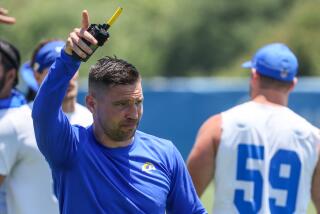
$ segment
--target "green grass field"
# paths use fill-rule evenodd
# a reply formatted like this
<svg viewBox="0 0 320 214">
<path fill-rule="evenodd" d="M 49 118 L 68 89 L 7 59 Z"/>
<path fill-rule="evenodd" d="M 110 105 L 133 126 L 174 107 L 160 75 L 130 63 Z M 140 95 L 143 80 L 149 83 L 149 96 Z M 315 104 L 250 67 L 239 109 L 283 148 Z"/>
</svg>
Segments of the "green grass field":
<svg viewBox="0 0 320 214">
<path fill-rule="evenodd" d="M 202 197 L 201 196 L 201 200 L 203 204 L 207 210 L 209 214 L 212 214 L 212 210 L 213 200 L 212 201 L 213 195 L 213 183 L 211 183 L 204 193 Z M 314 206 L 311 204 L 310 203 L 307 214 L 316 214 L 316 212 Z"/>
</svg>

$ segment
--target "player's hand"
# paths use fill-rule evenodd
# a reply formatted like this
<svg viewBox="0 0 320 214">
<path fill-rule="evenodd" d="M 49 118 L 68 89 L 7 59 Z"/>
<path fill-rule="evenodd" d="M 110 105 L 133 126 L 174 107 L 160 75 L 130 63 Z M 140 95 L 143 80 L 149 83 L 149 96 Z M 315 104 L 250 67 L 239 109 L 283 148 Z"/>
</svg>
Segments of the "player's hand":
<svg viewBox="0 0 320 214">
<path fill-rule="evenodd" d="M 84 41 L 85 40 L 89 41 L 92 44 L 96 45 L 97 41 L 87 30 L 89 26 L 89 15 L 86 9 L 82 12 L 82 19 L 81 28 L 76 28 L 70 33 L 66 43 L 65 50 L 66 54 L 72 55 L 73 50 L 76 54 L 82 58 L 86 58 L 87 55 L 91 55 L 93 51 Z"/>
<path fill-rule="evenodd" d="M 0 6 L 0 23 L 7 24 L 14 24 L 16 21 L 17 20 L 13 17 L 8 16 L 8 10 L 4 9 L 6 8 L 1 8 Z"/>
</svg>

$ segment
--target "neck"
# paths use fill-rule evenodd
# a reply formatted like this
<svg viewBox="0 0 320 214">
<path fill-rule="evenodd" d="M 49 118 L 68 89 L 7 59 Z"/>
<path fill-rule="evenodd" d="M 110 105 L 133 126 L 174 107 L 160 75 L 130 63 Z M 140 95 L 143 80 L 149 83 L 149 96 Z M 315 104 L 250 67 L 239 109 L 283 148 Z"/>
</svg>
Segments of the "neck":
<svg viewBox="0 0 320 214">
<path fill-rule="evenodd" d="M 287 106 L 288 104 L 288 94 L 282 92 L 271 90 L 260 90 L 260 93 L 256 94 L 257 95 L 252 96 L 252 100 L 259 103 L 271 105 L 276 105 Z"/>
<path fill-rule="evenodd" d="M 71 113 L 75 111 L 76 98 L 72 98 L 68 99 L 64 99 L 62 104 L 62 108 L 65 113 Z"/>
<path fill-rule="evenodd" d="M 11 90 L 11 88 L 3 88 L 0 92 L 0 99 L 4 99 L 10 97 L 11 93 L 12 88 Z"/>
<path fill-rule="evenodd" d="M 111 148 L 116 148 L 125 147 L 131 144 L 133 137 L 130 138 L 130 139 L 122 141 L 117 141 L 113 140 L 105 134 L 103 130 L 98 126 L 93 123 L 93 131 L 94 135 L 98 142 L 106 147 Z"/>
</svg>

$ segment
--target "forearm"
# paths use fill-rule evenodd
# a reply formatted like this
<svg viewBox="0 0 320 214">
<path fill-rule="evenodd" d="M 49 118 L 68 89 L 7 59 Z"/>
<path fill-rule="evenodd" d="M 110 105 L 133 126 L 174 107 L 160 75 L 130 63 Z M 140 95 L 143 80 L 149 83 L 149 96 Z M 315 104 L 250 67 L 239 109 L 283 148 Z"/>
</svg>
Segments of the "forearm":
<svg viewBox="0 0 320 214">
<path fill-rule="evenodd" d="M 69 84 L 70 80 L 78 69 L 80 63 L 62 51 L 61 56 L 57 58 L 55 62 L 50 69 L 48 74 L 40 88 L 34 102 L 32 114 L 36 139 L 40 150 L 46 157 L 48 159 L 52 161 L 57 157 L 57 152 L 63 156 L 63 151 L 67 145 L 67 140 L 69 144 L 72 137 L 72 128 L 61 109 L 62 102 Z"/>
</svg>

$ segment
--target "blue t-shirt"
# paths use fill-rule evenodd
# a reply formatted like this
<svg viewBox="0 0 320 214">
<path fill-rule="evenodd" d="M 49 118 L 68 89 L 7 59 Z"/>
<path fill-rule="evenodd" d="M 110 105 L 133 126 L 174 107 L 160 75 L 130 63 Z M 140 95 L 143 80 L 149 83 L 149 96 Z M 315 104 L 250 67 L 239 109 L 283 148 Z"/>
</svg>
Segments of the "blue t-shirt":
<svg viewBox="0 0 320 214">
<path fill-rule="evenodd" d="M 139 131 L 135 133 L 133 142 L 126 147 L 114 148 L 108 148 L 99 143 L 94 137 L 92 127 L 71 126 L 61 109 L 61 104 L 70 79 L 79 67 L 79 62 L 67 55 L 63 51 L 51 68 L 47 77 L 42 85 L 34 102 L 33 113 L 34 125 L 37 142 L 40 150 L 46 158 L 51 168 L 54 182 L 54 191 L 58 198 L 61 213 L 96 213 L 166 213 L 206 213 L 194 189 L 191 179 L 180 154 L 171 142 Z"/>
<path fill-rule="evenodd" d="M 19 107 L 27 103 L 26 102 L 24 95 L 22 93 L 15 89 L 12 89 L 9 97 L 0 99 L 0 110 L 4 109 L 15 108 Z"/>
</svg>

